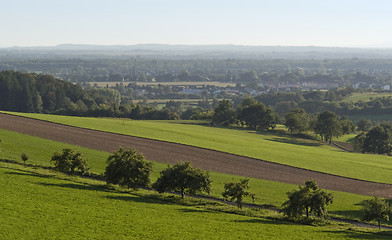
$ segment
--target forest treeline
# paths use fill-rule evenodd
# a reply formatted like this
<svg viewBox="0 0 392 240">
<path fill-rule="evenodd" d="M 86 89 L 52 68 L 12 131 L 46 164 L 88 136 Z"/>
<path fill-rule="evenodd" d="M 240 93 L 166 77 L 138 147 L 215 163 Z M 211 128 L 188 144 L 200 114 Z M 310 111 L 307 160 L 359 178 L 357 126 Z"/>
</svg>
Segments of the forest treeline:
<svg viewBox="0 0 392 240">
<path fill-rule="evenodd" d="M 169 109 L 158 109 L 147 105 L 121 104 L 121 96 L 118 91 L 105 88 L 86 91 L 79 85 L 66 81 L 57 79 L 49 75 L 42 75 L 9 71 L 2 71 L 0 74 L 0 110 L 22 112 L 45 113 L 62 114 L 67 115 L 84 116 L 127 117 L 135 119 L 173 119 L 178 118 Z"/>
</svg>

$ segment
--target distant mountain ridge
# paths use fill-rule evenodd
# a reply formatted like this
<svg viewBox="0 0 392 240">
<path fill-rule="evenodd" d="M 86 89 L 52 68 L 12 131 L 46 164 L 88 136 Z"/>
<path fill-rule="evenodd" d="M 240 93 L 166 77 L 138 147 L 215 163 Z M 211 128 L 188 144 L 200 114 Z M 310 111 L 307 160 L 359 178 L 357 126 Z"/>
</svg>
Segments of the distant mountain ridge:
<svg viewBox="0 0 392 240">
<path fill-rule="evenodd" d="M 6 53 L 13 55 L 27 54 L 39 55 L 67 55 L 71 56 L 75 55 L 104 56 L 146 56 L 164 58 L 178 57 L 207 58 L 254 58 L 277 59 L 317 59 L 340 58 L 392 58 L 392 48 L 359 48 L 337 47 L 299 46 L 256 46 L 234 45 L 180 45 L 158 44 L 115 45 L 100 45 L 78 44 L 63 44 L 55 46 L 19 47 L 0 48 L 0 57 Z"/>
</svg>

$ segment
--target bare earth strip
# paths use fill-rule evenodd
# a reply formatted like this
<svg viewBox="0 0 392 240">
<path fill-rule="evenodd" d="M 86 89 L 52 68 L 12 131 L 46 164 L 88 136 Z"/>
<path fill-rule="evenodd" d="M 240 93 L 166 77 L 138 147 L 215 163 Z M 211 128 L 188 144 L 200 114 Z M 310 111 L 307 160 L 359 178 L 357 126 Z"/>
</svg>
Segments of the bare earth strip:
<svg viewBox="0 0 392 240">
<path fill-rule="evenodd" d="M 181 161 L 191 161 L 193 165 L 202 169 L 217 172 L 295 184 L 303 184 L 307 179 L 312 179 L 316 180 L 320 187 L 327 189 L 367 195 L 372 195 L 392 198 L 392 184 L 386 184 L 359 180 L 327 174 L 251 158 L 195 147 L 179 144 L 123 135 L 74 127 L 0 113 L 0 128 L 52 140 L 99 150 L 110 152 L 117 150 L 120 146 L 136 148 L 138 152 L 143 153 L 147 159 L 158 162 L 167 163 L 175 163 Z"/>
</svg>

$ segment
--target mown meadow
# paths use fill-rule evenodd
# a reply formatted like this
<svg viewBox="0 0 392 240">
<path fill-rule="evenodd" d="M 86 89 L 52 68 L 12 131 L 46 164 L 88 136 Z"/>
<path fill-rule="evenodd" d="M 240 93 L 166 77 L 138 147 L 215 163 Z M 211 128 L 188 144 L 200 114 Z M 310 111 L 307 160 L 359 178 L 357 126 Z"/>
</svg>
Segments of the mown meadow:
<svg viewBox="0 0 392 240">
<path fill-rule="evenodd" d="M 187 200 L 184 203 L 162 199 L 147 191 L 128 192 L 107 188 L 105 184 L 95 180 L 83 179 L 40 169 L 36 169 L 8 163 L 0 162 L 0 184 L 3 196 L 0 200 L 0 210 L 2 214 L 0 221 L 1 228 L 0 239 L 387 239 L 391 236 L 386 232 L 378 233 L 372 230 L 365 231 L 351 228 L 348 224 L 334 224 L 317 227 L 292 223 L 280 220 L 273 212 L 245 210 L 250 216 L 224 213 L 235 207 L 226 207 L 221 204 L 198 200 L 191 201 Z"/>
<path fill-rule="evenodd" d="M 370 154 L 351 153 L 340 150 L 327 144 L 323 144 L 317 141 L 292 137 L 285 134 L 268 133 L 261 133 L 251 130 L 235 128 L 226 128 L 211 126 L 205 123 L 200 124 L 196 121 L 146 121 L 123 119 L 97 118 L 89 118 L 39 114 L 13 113 L 14 114 L 80 127 L 123 134 L 191 145 L 255 158 L 322 172 L 359 179 L 387 183 L 392 183 L 392 166 L 390 163 L 390 157 Z"/>
<path fill-rule="evenodd" d="M 53 153 L 67 147 L 81 151 L 87 158 L 92 172 L 100 174 L 104 171 L 106 159 L 109 153 L 61 143 L 0 129 L 1 146 L 0 151 L 0 159 L 14 160 L 21 163 L 20 155 L 23 151 L 29 155 L 28 166 L 0 162 L 0 182 L 5 198 L 1 198 L 0 208 L 4 216 L 0 221 L 5 230 L 0 233 L 0 239 L 27 238 L 52 239 L 54 235 L 59 239 L 68 239 L 72 238 L 85 239 L 97 238 L 104 239 L 170 239 L 285 239 L 389 239 L 388 231 L 378 235 L 372 230 L 359 230 L 347 225 L 334 223 L 316 227 L 281 221 L 281 216 L 276 213 L 264 210 L 255 213 L 251 210 L 244 210 L 246 216 L 224 213 L 219 209 L 231 208 L 217 203 L 210 204 L 202 203 L 185 203 L 186 206 L 178 203 L 160 199 L 155 191 L 140 190 L 135 192 L 119 191 L 108 188 L 104 182 L 69 176 L 42 169 L 33 165 L 50 166 L 50 158 Z M 256 204 L 278 207 L 287 199 L 286 192 L 296 189 L 295 185 L 257 179 L 251 179 L 250 190 L 256 194 Z M 359 219 L 363 202 L 371 197 L 335 191 L 328 191 L 333 193 L 335 199 L 333 204 L 328 208 L 332 216 L 351 219 Z M 210 172 L 213 183 L 211 196 L 221 198 L 224 183 L 240 179 L 238 176 Z M 167 165 L 154 162 L 153 182 L 158 177 L 159 173 Z M 186 124 L 163 122 L 171 125 L 199 126 Z M 187 201 L 198 201 L 187 197 Z"/>
<path fill-rule="evenodd" d="M 0 159 L 13 160 L 22 163 L 20 155 L 24 151 L 29 157 L 27 164 L 46 166 L 51 166 L 50 160 L 53 153 L 64 148 L 71 148 L 81 152 L 86 157 L 92 173 L 102 174 L 106 166 L 106 160 L 110 153 L 90 149 L 61 143 L 1 129 L 0 130 L 0 136 L 2 140 L 1 144 Z M 250 184 L 250 190 L 256 194 L 255 204 L 271 206 L 277 208 L 281 206 L 283 202 L 287 200 L 287 192 L 296 189 L 296 185 L 277 182 L 259 179 L 251 179 Z M 332 192 L 335 198 L 334 203 L 329 207 L 330 213 L 334 216 L 342 218 L 359 219 L 360 215 L 359 211 L 362 207 L 364 201 L 371 197 L 360 195 L 335 191 L 328 191 Z M 212 183 L 212 191 L 211 196 L 219 198 L 222 198 L 221 194 L 225 183 L 241 179 L 241 177 L 232 175 L 210 172 Z M 159 176 L 159 172 L 163 170 L 167 165 L 162 163 L 154 162 L 153 167 L 153 173 L 151 177 L 153 183 Z M 250 198 L 246 202 L 251 203 Z"/>
</svg>

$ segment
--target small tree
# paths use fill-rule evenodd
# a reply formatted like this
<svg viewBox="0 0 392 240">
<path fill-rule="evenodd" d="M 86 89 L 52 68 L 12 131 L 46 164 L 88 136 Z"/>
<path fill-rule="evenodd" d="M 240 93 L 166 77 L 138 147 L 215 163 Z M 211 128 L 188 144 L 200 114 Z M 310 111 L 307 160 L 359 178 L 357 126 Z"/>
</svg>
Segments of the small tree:
<svg viewBox="0 0 392 240">
<path fill-rule="evenodd" d="M 249 179 L 241 179 L 239 183 L 229 182 L 231 183 L 226 183 L 224 187 L 225 191 L 221 195 L 226 199 L 224 200 L 230 199 L 230 201 L 235 201 L 238 207 L 238 208 L 242 208 L 242 203 L 244 198 L 247 197 L 251 197 L 254 202 L 255 194 L 248 192 L 247 189 L 249 189 Z"/>
<path fill-rule="evenodd" d="M 24 163 L 25 166 L 26 162 L 29 158 L 29 157 L 24 151 L 21 155 L 21 159 Z"/>
<path fill-rule="evenodd" d="M 328 214 L 326 208 L 327 205 L 331 204 L 333 200 L 333 196 L 318 188 L 318 187 L 315 181 L 311 181 L 307 180 L 304 187 L 299 186 L 299 190 L 295 190 L 287 193 L 289 200 L 282 204 L 282 212 L 288 217 L 292 219 L 297 219 L 301 217 L 304 212 L 308 219 L 310 212 L 321 218 L 326 218 Z"/>
<path fill-rule="evenodd" d="M 52 161 L 55 166 L 55 169 L 58 171 L 73 174 L 76 168 L 77 169 L 83 174 L 86 173 L 89 169 L 87 165 L 87 162 L 80 152 L 75 152 L 74 150 L 67 148 L 66 148 L 61 151 L 63 152 L 58 152 L 54 153 L 51 159 L 51 163 Z"/>
<path fill-rule="evenodd" d="M 374 198 L 365 202 L 365 206 L 363 210 L 362 211 L 363 217 L 361 218 L 365 221 L 368 221 L 377 220 L 378 224 L 379 230 L 381 230 L 381 221 L 382 219 L 389 220 L 389 215 L 391 211 L 390 207 L 387 201 L 374 197 Z"/>
<path fill-rule="evenodd" d="M 116 184 L 126 187 L 135 189 L 138 187 L 145 187 L 149 185 L 150 181 L 150 175 L 152 171 L 152 162 L 147 162 L 142 154 L 138 154 L 135 150 L 130 148 L 126 149 L 120 148 L 119 150 L 113 153 L 108 157 L 107 162 L 108 164 L 104 173 L 105 177 L 107 183 Z"/>
<path fill-rule="evenodd" d="M 178 163 L 172 166 L 168 166 L 167 169 L 163 170 L 160 174 L 160 176 L 157 180 L 153 185 L 153 188 L 160 193 L 167 191 L 177 191 L 181 192 L 181 196 L 183 199 L 185 193 L 191 194 L 195 194 L 198 192 L 204 192 L 208 193 L 211 191 L 210 184 L 211 186 L 211 181 L 208 173 L 199 169 L 192 167 L 191 162 L 184 162 L 182 163 Z"/>
</svg>

